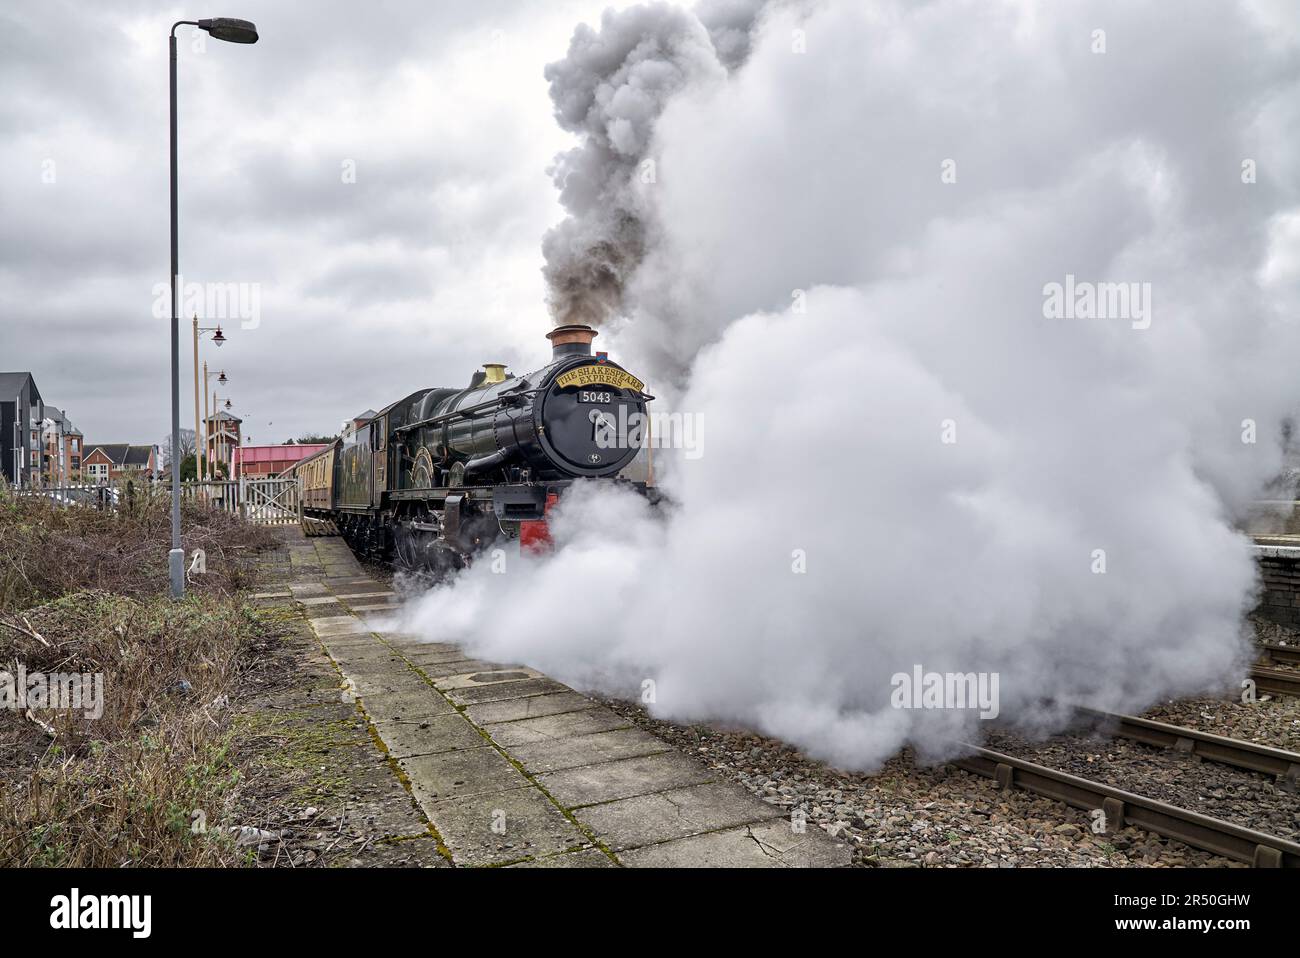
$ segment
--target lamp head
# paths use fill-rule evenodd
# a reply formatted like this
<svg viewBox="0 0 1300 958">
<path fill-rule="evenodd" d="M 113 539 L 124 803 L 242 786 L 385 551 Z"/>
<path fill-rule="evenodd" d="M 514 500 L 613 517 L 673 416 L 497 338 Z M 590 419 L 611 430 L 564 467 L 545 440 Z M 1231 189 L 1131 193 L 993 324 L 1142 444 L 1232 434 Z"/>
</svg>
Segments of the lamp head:
<svg viewBox="0 0 1300 958">
<path fill-rule="evenodd" d="M 256 43 L 258 39 L 257 29 L 253 23 L 245 20 L 230 18 L 211 18 L 197 21 L 198 26 L 206 31 L 215 38 L 230 42 L 246 44 Z"/>
</svg>

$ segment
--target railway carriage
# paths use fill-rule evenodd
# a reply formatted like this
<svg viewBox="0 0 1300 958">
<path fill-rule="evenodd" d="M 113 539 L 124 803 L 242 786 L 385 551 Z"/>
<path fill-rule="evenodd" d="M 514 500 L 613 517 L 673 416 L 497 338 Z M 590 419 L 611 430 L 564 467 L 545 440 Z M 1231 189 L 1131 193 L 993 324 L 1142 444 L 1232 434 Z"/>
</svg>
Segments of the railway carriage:
<svg viewBox="0 0 1300 958">
<path fill-rule="evenodd" d="M 393 560 L 402 569 L 438 573 L 463 566 L 474 553 L 504 538 L 530 546 L 546 540 L 545 514 L 569 485 L 581 478 L 626 483 L 646 492 L 646 484 L 619 476 L 640 453 L 639 429 L 651 397 L 639 379 L 591 347 L 596 331 L 584 325 L 565 325 L 550 331 L 551 362 L 526 376 L 511 376 L 502 364 L 486 363 L 466 388 L 422 389 L 394 402 L 319 453 L 296 464 L 291 473 L 301 479 L 304 514 L 333 521 L 355 551 L 374 560 Z"/>
</svg>

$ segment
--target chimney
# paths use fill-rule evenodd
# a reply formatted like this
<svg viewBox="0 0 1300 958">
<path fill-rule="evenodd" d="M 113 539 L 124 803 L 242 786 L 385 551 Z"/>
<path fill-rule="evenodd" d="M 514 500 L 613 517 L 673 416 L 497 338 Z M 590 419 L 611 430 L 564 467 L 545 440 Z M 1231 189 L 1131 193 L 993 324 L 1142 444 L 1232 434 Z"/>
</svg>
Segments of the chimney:
<svg viewBox="0 0 1300 958">
<path fill-rule="evenodd" d="M 590 356 L 592 352 L 591 344 L 598 332 L 589 326 L 578 324 L 560 325 L 547 334 L 547 338 L 553 343 L 553 359 L 559 359 L 570 356 Z"/>
</svg>

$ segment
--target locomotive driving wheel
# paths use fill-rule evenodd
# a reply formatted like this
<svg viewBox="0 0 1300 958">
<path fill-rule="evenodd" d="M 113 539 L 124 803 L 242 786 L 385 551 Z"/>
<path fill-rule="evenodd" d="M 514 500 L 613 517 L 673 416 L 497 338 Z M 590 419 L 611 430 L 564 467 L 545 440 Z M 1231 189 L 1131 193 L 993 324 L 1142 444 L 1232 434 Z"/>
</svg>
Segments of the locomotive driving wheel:
<svg viewBox="0 0 1300 958">
<path fill-rule="evenodd" d="M 437 529 L 439 520 L 426 509 L 422 508 L 409 513 L 394 525 L 394 564 L 398 570 L 430 584 L 438 582 L 462 566 L 457 555 L 446 545 Z"/>
</svg>

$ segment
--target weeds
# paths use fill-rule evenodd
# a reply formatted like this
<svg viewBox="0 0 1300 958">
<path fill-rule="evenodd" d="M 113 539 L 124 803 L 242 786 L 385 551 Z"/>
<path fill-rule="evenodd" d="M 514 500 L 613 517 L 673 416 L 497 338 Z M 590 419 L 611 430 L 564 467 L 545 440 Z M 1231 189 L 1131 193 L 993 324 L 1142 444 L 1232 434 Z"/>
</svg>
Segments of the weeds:
<svg viewBox="0 0 1300 958">
<path fill-rule="evenodd" d="M 207 575 L 195 576 L 185 601 L 166 598 L 170 516 L 165 499 L 144 499 L 118 513 L 60 505 L 40 498 L 18 498 L 0 489 L 0 669 L 7 672 L 99 674 L 103 682 L 103 712 L 96 720 L 81 711 L 0 709 L 0 865 L 79 867 L 238 865 L 250 860 L 224 820 L 242 779 L 231 758 L 230 703 L 277 629 L 239 601 L 236 592 L 251 583 L 252 553 L 274 541 L 268 532 L 228 514 L 195 507 L 185 509 L 183 544 L 207 552 Z"/>
<path fill-rule="evenodd" d="M 92 507 L 64 505 L 43 497 L 17 496 L 0 484 L 0 612 L 17 610 L 72 592 L 91 588 L 139 598 L 165 591 L 168 579 L 167 556 L 170 545 L 170 503 L 166 496 L 141 496 L 118 511 L 100 511 Z M 182 503 L 182 544 L 188 558 L 196 548 L 205 550 L 209 573 L 192 578 L 195 591 L 231 594 L 248 584 L 249 575 L 245 558 L 275 542 L 268 530 L 241 520 L 237 515 L 190 503 Z"/>
</svg>

